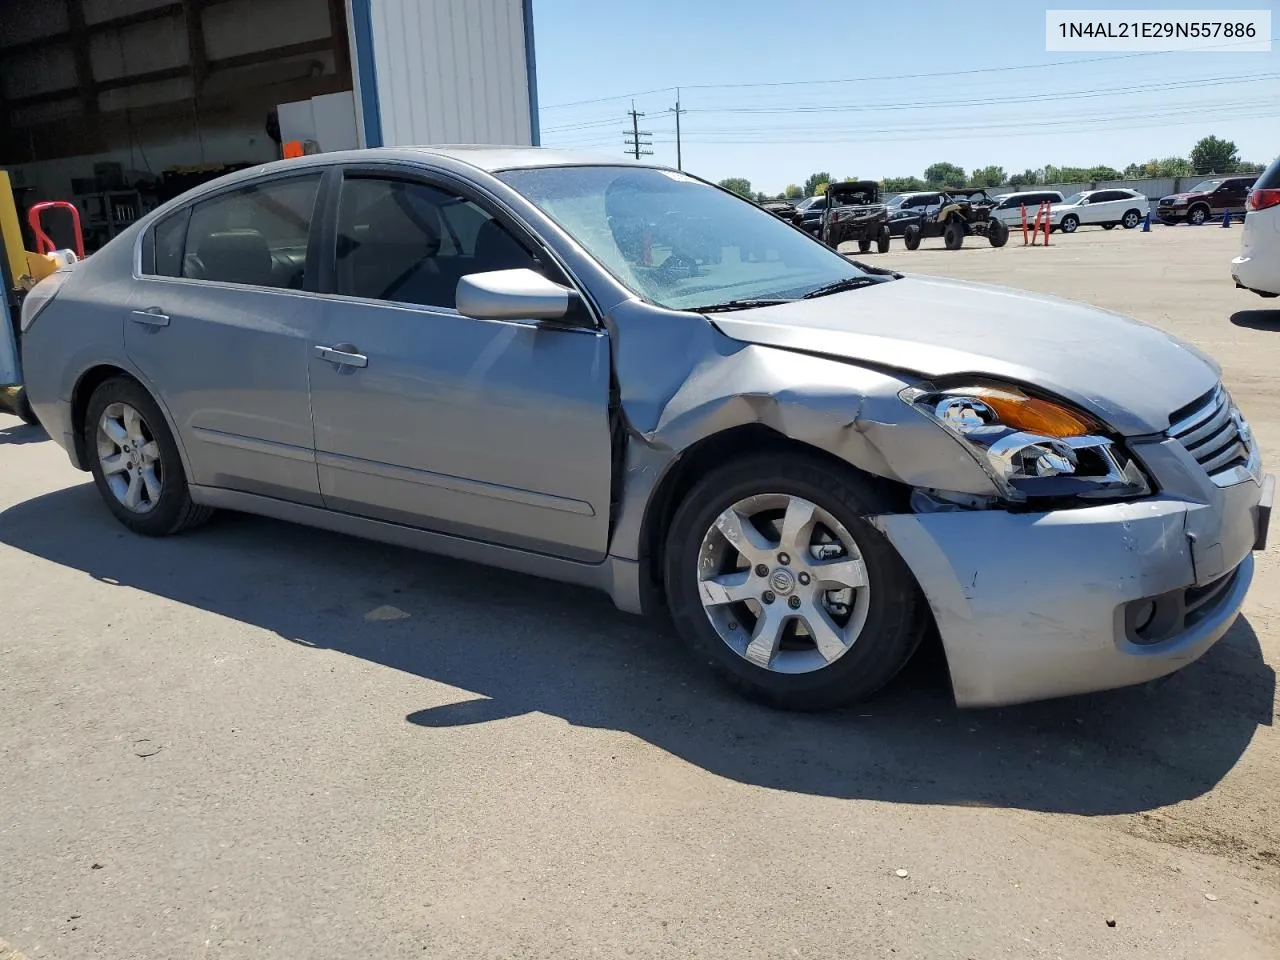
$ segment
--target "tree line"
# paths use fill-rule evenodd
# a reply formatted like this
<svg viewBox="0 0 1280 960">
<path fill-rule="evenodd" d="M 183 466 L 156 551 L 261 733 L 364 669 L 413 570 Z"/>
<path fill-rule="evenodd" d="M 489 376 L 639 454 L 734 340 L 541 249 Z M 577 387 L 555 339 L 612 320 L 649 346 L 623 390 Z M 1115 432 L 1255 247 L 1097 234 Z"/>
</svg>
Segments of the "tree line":
<svg viewBox="0 0 1280 960">
<path fill-rule="evenodd" d="M 1245 174 L 1262 173 L 1266 164 L 1242 160 L 1235 142 L 1211 135 L 1198 140 L 1187 157 L 1172 156 L 1140 163 L 1131 163 L 1122 169 L 1104 165 L 1085 167 L 1051 165 L 1010 174 L 1002 166 L 990 165 L 969 171 L 951 162 L 937 162 L 924 169 L 923 176 L 887 177 L 880 181 L 882 190 L 887 193 L 946 188 L 1011 186 L 1020 188 L 1059 183 L 1075 183 L 1111 180 L 1179 177 L 1200 174 Z M 747 178 L 731 177 L 720 181 L 719 186 L 760 203 L 769 200 L 795 200 L 822 194 L 833 180 L 828 171 L 812 173 L 802 184 L 789 184 L 783 192 L 772 196 L 754 189 Z M 847 176 L 844 180 L 858 180 Z"/>
</svg>

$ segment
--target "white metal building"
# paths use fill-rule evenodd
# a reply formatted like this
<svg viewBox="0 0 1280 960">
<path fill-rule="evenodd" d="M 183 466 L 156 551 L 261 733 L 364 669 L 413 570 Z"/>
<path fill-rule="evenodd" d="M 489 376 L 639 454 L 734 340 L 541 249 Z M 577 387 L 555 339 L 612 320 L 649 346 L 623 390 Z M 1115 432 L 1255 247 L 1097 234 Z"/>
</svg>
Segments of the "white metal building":
<svg viewBox="0 0 1280 960">
<path fill-rule="evenodd" d="M 43 199 L 76 201 L 86 219 L 91 248 L 168 196 L 228 169 L 274 160 L 291 140 L 322 151 L 362 146 L 457 142 L 536 144 L 538 139 L 531 0 L 41 0 L 0 0 L 0 165 L 14 181 L 20 209 Z"/>
</svg>

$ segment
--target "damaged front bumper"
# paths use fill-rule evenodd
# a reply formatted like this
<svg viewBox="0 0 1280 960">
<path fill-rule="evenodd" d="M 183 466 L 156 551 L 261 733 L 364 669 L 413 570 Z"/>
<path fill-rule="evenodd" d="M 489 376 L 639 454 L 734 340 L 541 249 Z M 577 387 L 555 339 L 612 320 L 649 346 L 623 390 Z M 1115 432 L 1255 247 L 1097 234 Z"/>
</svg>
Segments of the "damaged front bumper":
<svg viewBox="0 0 1280 960">
<path fill-rule="evenodd" d="M 1168 674 L 1197 659 L 1233 625 L 1254 574 L 1251 552 L 1265 545 L 1274 483 L 1271 476 L 1251 479 L 1217 491 L 1211 504 L 1166 497 L 1039 513 L 978 510 L 880 516 L 874 521 L 911 567 L 931 606 L 946 653 L 957 704 L 970 707 L 1000 705 L 1127 686 Z"/>
</svg>

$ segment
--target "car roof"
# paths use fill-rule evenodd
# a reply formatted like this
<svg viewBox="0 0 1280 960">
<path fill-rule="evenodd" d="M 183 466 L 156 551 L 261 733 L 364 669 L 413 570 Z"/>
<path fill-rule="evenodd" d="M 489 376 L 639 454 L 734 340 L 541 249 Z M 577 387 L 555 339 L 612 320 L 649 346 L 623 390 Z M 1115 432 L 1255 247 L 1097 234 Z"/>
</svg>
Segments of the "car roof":
<svg viewBox="0 0 1280 960">
<path fill-rule="evenodd" d="M 583 152 L 536 147 L 484 145 L 441 145 L 429 146 L 382 147 L 324 153 L 275 161 L 234 172 L 195 189 L 201 193 L 216 184 L 219 188 L 273 173 L 344 163 L 370 163 L 385 161 L 414 163 L 436 158 L 462 164 L 490 173 L 512 169 L 593 165 L 637 167 L 677 172 L 672 167 Z"/>
</svg>

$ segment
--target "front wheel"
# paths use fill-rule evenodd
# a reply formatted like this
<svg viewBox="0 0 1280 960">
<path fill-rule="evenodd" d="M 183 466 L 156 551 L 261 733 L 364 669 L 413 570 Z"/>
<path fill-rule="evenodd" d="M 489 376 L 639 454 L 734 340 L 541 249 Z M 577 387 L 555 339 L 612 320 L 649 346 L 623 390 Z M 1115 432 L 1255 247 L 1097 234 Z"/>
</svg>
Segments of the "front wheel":
<svg viewBox="0 0 1280 960">
<path fill-rule="evenodd" d="M 865 254 L 870 250 L 871 244 L 871 240 L 858 240 L 858 248 L 859 252 Z"/>
<path fill-rule="evenodd" d="M 990 245 L 995 248 L 1003 247 L 1007 243 L 1010 233 L 1008 226 L 1003 221 L 997 220 L 992 220 L 988 228 L 988 237 Z"/>
<path fill-rule="evenodd" d="M 1079 228 L 1079 220 L 1077 216 L 1070 214 L 1062 218 L 1060 226 L 1061 231 L 1068 234 L 1074 233 Z"/>
<path fill-rule="evenodd" d="M 1202 225 L 1208 218 L 1209 212 L 1207 208 L 1202 206 L 1197 206 L 1190 210 L 1187 215 L 1187 222 L 1191 225 Z"/>
<path fill-rule="evenodd" d="M 121 377 L 103 382 L 90 397 L 85 420 L 84 437 L 94 481 L 105 503 L 120 522 L 134 532 L 149 536 L 167 536 L 206 521 L 213 511 L 193 503 L 176 443 L 156 402 L 136 381 Z"/>
<path fill-rule="evenodd" d="M 801 455 L 753 457 L 725 464 L 704 477 L 681 503 L 669 528 L 664 557 L 664 578 L 669 605 L 680 634 L 699 657 L 746 695 L 784 709 L 817 710 L 834 708 L 871 695 L 889 681 L 907 661 L 923 636 L 924 610 L 913 576 L 889 542 L 863 517 L 895 507 L 881 490 L 856 472 Z"/>
<path fill-rule="evenodd" d="M 890 252 L 891 236 L 889 227 L 886 225 L 881 228 L 876 238 L 877 252 L 882 254 Z"/>
<path fill-rule="evenodd" d="M 918 249 L 920 245 L 922 237 L 922 233 L 921 229 L 918 225 L 912 224 L 905 227 L 903 236 L 904 244 L 907 250 L 914 251 Z"/>
<path fill-rule="evenodd" d="M 965 234 L 965 230 L 963 225 L 960 221 L 953 219 L 946 226 L 943 233 L 944 245 L 947 250 L 958 250 L 962 248 Z"/>
</svg>

